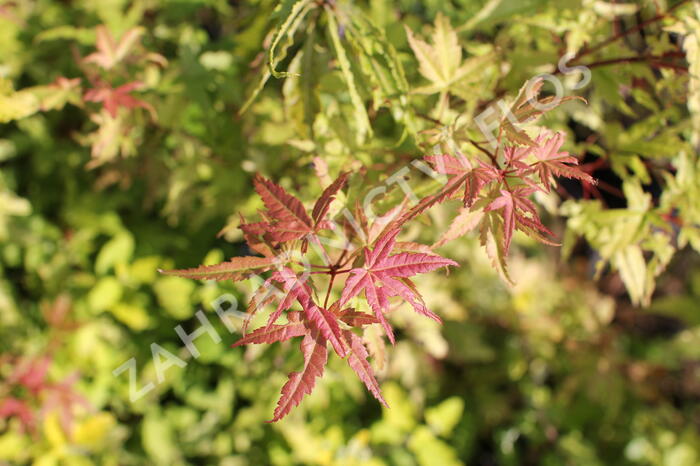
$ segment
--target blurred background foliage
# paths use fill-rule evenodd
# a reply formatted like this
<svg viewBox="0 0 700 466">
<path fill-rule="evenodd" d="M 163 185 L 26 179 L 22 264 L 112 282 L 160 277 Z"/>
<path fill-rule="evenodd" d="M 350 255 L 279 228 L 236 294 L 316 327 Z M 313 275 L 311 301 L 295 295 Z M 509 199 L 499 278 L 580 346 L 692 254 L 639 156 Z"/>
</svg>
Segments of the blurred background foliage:
<svg viewBox="0 0 700 466">
<path fill-rule="evenodd" d="M 181 0 L 90 1 L 2 0 L 0 12 L 0 462 L 9 464 L 436 465 L 639 465 L 692 466 L 700 463 L 700 261 L 691 247 L 700 248 L 700 166 L 696 155 L 700 136 L 700 16 L 694 3 L 514 0 L 320 2 Z M 212 311 L 212 302 L 224 292 L 235 295 L 243 309 L 252 291 L 245 285 L 201 283 L 156 274 L 158 268 L 187 267 L 246 253 L 237 229 L 238 213 L 253 214 L 259 206 L 249 180 L 256 171 L 274 178 L 308 202 L 320 194 L 319 166 L 334 176 L 343 168 L 359 172 L 351 188 L 365 191 L 428 150 L 430 121 L 454 122 L 458 115 L 474 115 L 501 96 L 514 96 L 524 81 L 542 72 L 555 72 L 559 56 L 584 52 L 592 73 L 590 85 L 578 92 L 589 104 L 569 103 L 547 115 L 545 125 L 569 133 L 569 150 L 595 166 L 599 192 L 589 193 L 574 185 L 539 200 L 552 215 L 548 223 L 564 238 L 564 249 L 544 247 L 520 235 L 509 260 L 514 287 L 504 284 L 474 237 L 467 236 L 443 246 L 440 253 L 463 264 L 446 278 L 432 275 L 418 282 L 429 306 L 446 320 L 443 327 L 399 308 L 393 319 L 401 330 L 395 348 L 376 347 L 373 362 L 391 410 L 382 408 L 337 358 L 313 395 L 281 423 L 266 425 L 286 375 L 301 361 L 287 357 L 288 345 L 229 349 L 235 337 Z M 421 73 L 403 26 L 430 43 L 441 38 L 432 31 L 444 27 L 458 34 L 460 57 L 446 65 L 453 73 L 435 81 Z M 201 356 L 191 357 L 173 329 L 179 324 L 190 333 L 200 326 L 196 310 L 203 309 L 223 340 L 217 344 L 205 335 L 195 341 Z M 409 234 L 429 243 L 448 227 L 447 207 L 439 207 Z M 138 388 L 152 382 L 155 388 L 132 404 L 129 374 L 112 372 L 131 357 L 136 359 Z M 170 367 L 161 382 L 152 355 L 152 342 L 187 363 Z M 275 36 L 292 8 L 307 8 L 293 31 Z M 302 75 L 276 79 L 265 65 L 273 42 L 275 71 Z M 566 74 L 564 83 L 575 84 L 581 76 Z M 610 266 L 594 272 L 599 258 Z"/>
</svg>

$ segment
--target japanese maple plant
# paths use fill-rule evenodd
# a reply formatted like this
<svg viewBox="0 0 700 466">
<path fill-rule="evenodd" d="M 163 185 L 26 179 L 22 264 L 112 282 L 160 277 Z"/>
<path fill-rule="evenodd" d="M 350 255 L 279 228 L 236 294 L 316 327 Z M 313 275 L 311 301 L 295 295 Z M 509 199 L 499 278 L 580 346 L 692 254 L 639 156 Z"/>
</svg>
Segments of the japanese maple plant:
<svg viewBox="0 0 700 466">
<path fill-rule="evenodd" d="M 522 127 L 566 99 L 539 98 L 541 83 L 539 79 L 524 86 L 500 124 L 493 151 L 476 141 L 471 141 L 474 153 L 455 152 L 424 156 L 435 177 L 447 178 L 440 189 L 412 205 L 407 200 L 388 210 L 384 215 L 372 218 L 358 202 L 351 215 L 330 216 L 332 202 L 348 185 L 350 174 L 345 171 L 326 187 L 309 212 L 301 201 L 277 184 L 257 174 L 252 184 L 265 205 L 260 221 L 248 224 L 243 218 L 239 227 L 250 249 L 261 255 L 237 257 L 216 265 L 162 272 L 192 279 L 237 281 L 256 277 L 259 285 L 248 308 L 249 317 L 271 304 L 273 309 L 263 326 L 246 334 L 232 346 L 281 342 L 299 336 L 304 365 L 300 371 L 291 373 L 282 390 L 272 421 L 280 420 L 311 393 L 328 360 L 328 343 L 339 358 L 344 358 L 378 402 L 386 405 L 369 360 L 369 353 L 361 333 L 364 326 L 380 325 L 392 345 L 396 340 L 388 318 L 393 306 L 407 303 L 420 315 L 440 322 L 440 318 L 427 307 L 412 277 L 458 264 L 433 252 L 435 248 L 472 230 L 478 230 L 482 244 L 503 276 L 508 280 L 505 261 L 514 232 L 518 230 L 547 244 L 553 244 L 552 233 L 541 221 L 531 195 L 537 191 L 549 192 L 557 177 L 575 178 L 585 183 L 594 183 L 593 179 L 578 167 L 578 158 L 561 151 L 565 134 L 531 126 L 527 130 Z M 460 207 L 447 231 L 432 246 L 398 240 L 407 224 L 433 206 L 458 198 Z"/>
</svg>

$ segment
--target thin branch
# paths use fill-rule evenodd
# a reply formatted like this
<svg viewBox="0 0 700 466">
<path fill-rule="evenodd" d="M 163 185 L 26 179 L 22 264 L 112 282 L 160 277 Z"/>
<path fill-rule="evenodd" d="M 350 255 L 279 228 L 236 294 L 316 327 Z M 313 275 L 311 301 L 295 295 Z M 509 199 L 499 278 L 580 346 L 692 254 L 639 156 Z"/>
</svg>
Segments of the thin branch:
<svg viewBox="0 0 700 466">
<path fill-rule="evenodd" d="M 480 151 L 488 156 L 496 168 L 498 166 L 496 157 L 489 151 L 481 146 L 480 144 L 473 140 L 469 138 L 467 138 L 468 142 L 478 149 Z"/>
<path fill-rule="evenodd" d="M 660 66 L 665 66 L 682 69 L 687 71 L 687 68 L 680 65 L 678 65 L 661 61 L 662 59 L 674 56 L 676 54 L 670 55 L 646 55 L 625 57 L 603 60 L 583 65 L 589 68 L 625 63 L 646 62 Z"/>
<path fill-rule="evenodd" d="M 679 7 L 688 2 L 688 0 L 681 0 L 665 12 L 638 24 L 638 25 L 614 35 L 600 43 L 590 48 L 585 48 L 580 52 L 577 55 L 570 63 L 574 63 L 584 56 L 589 55 L 598 51 L 610 44 L 630 34 L 641 30 L 647 26 L 663 19 Z"/>
<path fill-rule="evenodd" d="M 445 123 L 444 123 L 439 120 L 424 114 L 420 113 L 416 113 L 416 117 L 417 116 L 428 121 L 441 126 L 446 126 Z"/>
<path fill-rule="evenodd" d="M 324 301 L 324 309 L 327 309 L 328 302 L 329 298 L 335 278 L 336 274 L 335 270 L 332 269 L 330 278 L 329 282 Z"/>
</svg>

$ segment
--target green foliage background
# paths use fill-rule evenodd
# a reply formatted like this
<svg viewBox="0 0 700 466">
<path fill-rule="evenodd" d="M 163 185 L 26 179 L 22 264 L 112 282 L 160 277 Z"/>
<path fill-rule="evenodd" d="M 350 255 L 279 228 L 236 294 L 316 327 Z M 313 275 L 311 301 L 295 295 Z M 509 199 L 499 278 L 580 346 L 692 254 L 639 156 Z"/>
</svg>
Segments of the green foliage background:
<svg viewBox="0 0 700 466">
<path fill-rule="evenodd" d="M 301 363 L 287 345 L 229 349 L 234 339 L 211 308 L 220 293 L 233 293 L 244 307 L 252 291 L 245 285 L 202 283 L 157 275 L 157 268 L 188 267 L 246 253 L 236 228 L 239 213 L 252 216 L 261 205 L 250 186 L 253 172 L 264 173 L 311 202 L 322 190 L 312 162 L 323 159 L 332 177 L 345 168 L 358 172 L 350 189 L 365 192 L 436 144 L 457 144 L 447 129 L 434 138 L 435 121 L 468 125 L 477 112 L 501 96 L 512 98 L 525 81 L 542 72 L 552 72 L 565 52 L 578 53 L 673 7 L 665 1 L 620 4 L 585 0 L 499 0 L 326 2 L 189 0 L 83 1 L 16 0 L 0 2 L 0 387 L 0 396 L 27 399 L 40 422 L 28 432 L 15 417 L 0 420 L 0 462 L 15 464 L 181 464 L 572 465 L 621 464 L 688 466 L 700 464 L 700 266 L 695 250 L 700 248 L 700 171 L 697 149 L 700 138 L 700 14 L 693 2 L 683 2 L 672 14 L 585 56 L 593 74 L 587 88 L 566 93 L 585 96 L 589 104 L 570 102 L 546 115 L 544 125 L 568 132 L 570 152 L 606 160 L 619 196 L 606 202 L 554 195 L 537 199 L 564 243 L 563 251 L 520 236 L 509 260 L 513 288 L 502 281 L 473 234 L 447 244 L 440 253 L 463 264 L 446 278 L 435 273 L 417 282 L 431 308 L 445 319 L 444 327 L 400 309 L 393 319 L 400 330 L 397 346 L 387 349 L 379 380 L 391 409 L 382 409 L 343 363 L 335 358 L 317 390 L 283 422 L 267 424 L 286 374 Z M 142 27 L 141 57 L 98 72 L 115 87 L 135 80 L 144 83 L 133 95 L 153 106 L 157 119 L 141 108 L 121 108 L 110 127 L 99 104 L 84 101 L 79 89 L 50 87 L 57 77 L 76 78 L 88 89 L 90 69 L 78 59 L 95 52 L 96 26 L 103 24 L 117 38 L 132 28 Z M 9 383 L 18 359 L 45 356 L 52 358 L 47 380 L 57 382 L 78 371 L 73 389 L 89 401 L 90 410 L 76 405 L 69 429 L 45 403 Z M 446 54 L 440 79 L 430 80 L 410 46 L 404 26 L 429 43 L 438 44 L 440 21 L 459 35 L 459 56 Z M 157 381 L 150 345 L 155 342 L 188 362 L 185 368 L 170 367 L 163 382 L 136 403 L 129 402 L 129 376 L 112 374 L 126 359 L 137 358 L 139 387 Z M 224 340 L 218 345 L 204 335 L 196 341 L 201 357 L 188 356 L 173 328 L 197 329 L 196 310 L 203 309 Z M 445 231 L 453 212 L 441 205 L 408 234 L 429 244 Z M 669 56 L 675 66 L 660 66 L 652 59 L 618 61 L 629 56 Z M 413 170 L 410 181 L 428 190 L 428 178 Z M 291 31 L 284 20 L 307 7 Z M 597 257 L 610 264 L 593 280 Z M 389 205 L 403 194 L 396 187 L 386 198 Z M 271 69 L 302 76 L 271 77 Z M 159 53 L 168 64 L 147 58 L 147 53 Z M 581 77 L 565 75 L 562 82 L 574 85 Z"/>
</svg>

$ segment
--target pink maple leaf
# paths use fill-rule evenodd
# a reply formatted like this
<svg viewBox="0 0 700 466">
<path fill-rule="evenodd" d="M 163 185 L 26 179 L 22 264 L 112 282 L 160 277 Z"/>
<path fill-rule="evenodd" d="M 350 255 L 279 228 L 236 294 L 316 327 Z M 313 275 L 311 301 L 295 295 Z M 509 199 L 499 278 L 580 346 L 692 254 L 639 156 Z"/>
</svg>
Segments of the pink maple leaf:
<svg viewBox="0 0 700 466">
<path fill-rule="evenodd" d="M 564 151 L 558 152 L 564 142 L 565 138 L 564 133 L 559 132 L 553 133 L 550 138 L 549 132 L 545 132 L 536 139 L 537 146 L 533 152 L 537 161 L 533 166 L 538 173 L 542 184 L 548 193 L 550 190 L 550 186 L 553 181 L 553 175 L 562 177 L 578 179 L 587 184 L 595 184 L 595 179 L 589 174 L 577 166 L 579 162 L 577 158 Z"/>
<path fill-rule="evenodd" d="M 254 228 L 267 232 L 272 240 L 279 242 L 296 240 L 329 228 L 329 224 L 325 221 L 325 217 L 335 196 L 345 185 L 349 176 L 347 172 L 341 174 L 332 184 L 325 189 L 313 207 L 311 218 L 307 213 L 302 203 L 295 197 L 287 192 L 280 186 L 257 174 L 253 180 L 254 186 L 264 203 L 267 209 L 265 213 L 272 221 L 249 224 L 244 227 L 250 232 L 254 232 Z"/>
<path fill-rule="evenodd" d="M 462 153 L 456 156 L 446 155 L 442 155 L 426 156 L 425 158 L 433 167 L 438 173 L 455 176 L 451 180 L 460 179 L 464 179 L 460 183 L 464 183 L 463 203 L 465 207 L 472 205 L 482 188 L 492 182 L 502 178 L 503 174 L 501 170 L 478 159 L 475 167 Z"/>
<path fill-rule="evenodd" d="M 519 186 L 511 189 L 500 189 L 500 196 L 493 200 L 484 210 L 488 212 L 502 209 L 502 214 L 504 225 L 504 249 L 507 254 L 514 230 L 519 227 L 529 232 L 534 232 L 541 231 L 552 236 L 554 234 L 542 224 L 538 216 L 536 208 L 533 202 L 527 197 L 536 190 L 529 186 Z"/>
<path fill-rule="evenodd" d="M 377 319 L 383 326 L 392 344 L 395 342 L 393 332 L 384 315 L 388 310 L 388 298 L 394 296 L 400 296 L 410 303 L 417 312 L 440 322 L 439 317 L 427 309 L 412 283 L 408 280 L 411 276 L 451 265 L 456 266 L 456 262 L 433 254 L 402 252 L 394 255 L 390 255 L 394 248 L 399 230 L 395 229 L 383 236 L 377 241 L 373 250 L 365 249 L 365 262 L 363 267 L 353 268 L 343 290 L 341 298 L 341 306 L 364 290 L 365 296 Z"/>
<path fill-rule="evenodd" d="M 95 87 L 86 91 L 84 95 L 84 100 L 88 102 L 93 102 L 102 103 L 104 109 L 114 118 L 117 116 L 118 110 L 121 106 L 128 109 L 139 108 L 145 108 L 155 120 L 156 116 L 155 111 L 150 104 L 142 100 L 133 97 L 130 93 L 135 90 L 142 88 L 142 83 L 137 81 L 127 83 L 118 87 L 114 88 L 108 83 L 101 81 Z"/>
</svg>

